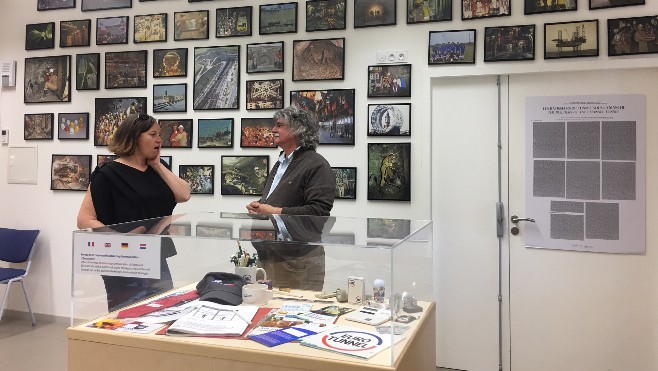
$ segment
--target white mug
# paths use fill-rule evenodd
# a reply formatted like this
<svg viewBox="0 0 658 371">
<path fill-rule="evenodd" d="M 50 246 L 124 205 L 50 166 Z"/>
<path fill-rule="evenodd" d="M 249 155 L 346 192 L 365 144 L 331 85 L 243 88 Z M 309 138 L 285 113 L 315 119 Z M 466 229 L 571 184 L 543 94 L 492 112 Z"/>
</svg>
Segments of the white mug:
<svg viewBox="0 0 658 371">
<path fill-rule="evenodd" d="M 257 280 L 257 273 L 262 271 L 263 276 L 263 280 L 267 280 L 267 274 L 263 268 L 253 267 L 235 267 L 235 274 L 236 274 L 243 278 L 246 283 L 255 283 Z"/>
<path fill-rule="evenodd" d="M 267 285 L 263 284 L 245 284 L 242 289 L 242 299 L 244 304 L 257 305 L 261 305 L 266 304 L 268 300 L 272 299 L 273 295 L 272 291 L 268 289 Z"/>
</svg>

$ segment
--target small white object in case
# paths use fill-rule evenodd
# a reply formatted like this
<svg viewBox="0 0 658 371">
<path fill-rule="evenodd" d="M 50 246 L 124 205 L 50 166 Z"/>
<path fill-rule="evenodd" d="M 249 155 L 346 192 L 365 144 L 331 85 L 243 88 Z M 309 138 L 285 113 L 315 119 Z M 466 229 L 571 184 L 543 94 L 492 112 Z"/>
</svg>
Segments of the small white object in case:
<svg viewBox="0 0 658 371">
<path fill-rule="evenodd" d="M 365 292 L 364 277 L 348 277 L 348 302 L 354 304 L 364 304 L 365 300 Z"/>
<path fill-rule="evenodd" d="M 376 326 L 388 321 L 391 319 L 391 311 L 388 309 L 375 308 L 364 306 L 355 311 L 345 314 L 345 319 L 352 321 L 371 325 Z"/>
</svg>

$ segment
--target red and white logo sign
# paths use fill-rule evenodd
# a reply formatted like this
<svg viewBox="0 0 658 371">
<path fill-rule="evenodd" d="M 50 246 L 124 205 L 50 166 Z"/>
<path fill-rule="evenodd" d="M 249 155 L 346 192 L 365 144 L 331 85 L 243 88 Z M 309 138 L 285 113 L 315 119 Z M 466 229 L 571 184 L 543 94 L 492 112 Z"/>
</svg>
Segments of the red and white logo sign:
<svg viewBox="0 0 658 371">
<path fill-rule="evenodd" d="M 342 351 L 352 352 L 356 352 L 370 350 L 383 343 L 383 339 L 380 337 L 370 333 L 357 331 L 338 331 L 325 335 L 322 339 L 322 343 L 329 348 Z"/>
</svg>

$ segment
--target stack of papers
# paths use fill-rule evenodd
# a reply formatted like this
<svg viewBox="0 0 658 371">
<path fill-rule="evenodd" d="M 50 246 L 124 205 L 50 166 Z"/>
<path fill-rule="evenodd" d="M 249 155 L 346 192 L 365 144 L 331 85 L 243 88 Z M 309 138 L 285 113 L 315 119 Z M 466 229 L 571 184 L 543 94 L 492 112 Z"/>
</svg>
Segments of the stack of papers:
<svg viewBox="0 0 658 371">
<path fill-rule="evenodd" d="M 194 307 L 189 312 L 178 319 L 168 328 L 166 333 L 169 335 L 214 335 L 239 336 L 243 334 L 251 322 L 259 308 L 258 306 L 234 306 L 217 304 L 213 302 L 203 301 L 198 301 Z"/>
</svg>

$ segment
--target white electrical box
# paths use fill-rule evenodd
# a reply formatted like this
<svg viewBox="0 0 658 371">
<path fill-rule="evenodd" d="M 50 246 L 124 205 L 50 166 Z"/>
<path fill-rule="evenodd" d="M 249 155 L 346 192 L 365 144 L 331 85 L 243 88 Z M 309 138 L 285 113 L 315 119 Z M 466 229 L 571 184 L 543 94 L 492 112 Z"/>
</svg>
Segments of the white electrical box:
<svg viewBox="0 0 658 371">
<path fill-rule="evenodd" d="M 0 67 L 1 86 L 8 86 L 12 87 L 16 85 L 16 70 L 17 62 L 14 60 L 10 61 L 2 61 Z"/>
</svg>

